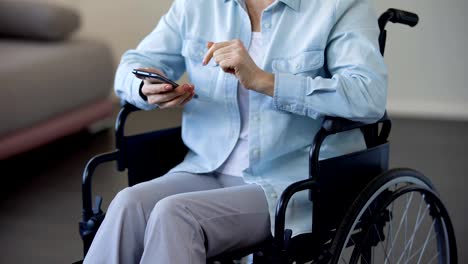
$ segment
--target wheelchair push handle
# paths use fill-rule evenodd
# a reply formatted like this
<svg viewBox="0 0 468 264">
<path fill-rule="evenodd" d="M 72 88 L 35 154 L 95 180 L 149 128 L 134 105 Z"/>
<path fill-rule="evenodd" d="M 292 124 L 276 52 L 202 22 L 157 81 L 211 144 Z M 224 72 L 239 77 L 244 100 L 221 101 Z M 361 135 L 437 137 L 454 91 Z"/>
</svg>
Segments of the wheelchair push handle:
<svg viewBox="0 0 468 264">
<path fill-rule="evenodd" d="M 413 27 L 417 25 L 419 21 L 419 18 L 417 14 L 410 12 L 392 8 L 388 10 L 393 13 L 393 15 L 390 19 L 390 21 L 394 23 L 398 23 L 407 25 L 411 27 Z"/>
<path fill-rule="evenodd" d="M 378 22 L 381 33 L 385 34 L 385 28 L 387 23 L 390 22 L 400 24 L 408 25 L 408 26 L 412 27 L 416 26 L 419 22 L 419 16 L 416 14 L 411 12 L 393 8 L 390 8 L 384 13 L 380 16 Z"/>
</svg>

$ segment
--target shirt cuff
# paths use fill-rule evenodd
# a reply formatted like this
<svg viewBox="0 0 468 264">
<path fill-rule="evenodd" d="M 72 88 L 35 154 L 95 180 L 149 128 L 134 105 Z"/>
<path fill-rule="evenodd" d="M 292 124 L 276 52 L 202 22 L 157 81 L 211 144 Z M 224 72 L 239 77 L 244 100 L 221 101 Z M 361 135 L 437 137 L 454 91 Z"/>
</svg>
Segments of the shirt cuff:
<svg viewBox="0 0 468 264">
<path fill-rule="evenodd" d="M 139 94 L 141 98 L 143 98 L 144 101 L 147 101 L 148 100 L 147 96 L 143 94 L 142 90 L 143 84 L 144 86 L 144 81 L 141 81 L 140 83 L 139 90 Z"/>
<path fill-rule="evenodd" d="M 313 96 L 313 92 L 310 87 L 311 87 L 310 81 L 314 81 L 312 79 L 305 76 L 301 76 L 285 73 L 277 73 L 275 76 L 275 83 L 273 100 L 275 108 L 280 111 L 285 111 L 304 116 L 307 116 L 316 119 L 321 117 L 322 115 L 313 109 L 313 106 L 309 105 L 308 97 Z M 317 88 L 312 90 L 322 90 Z"/>
<path fill-rule="evenodd" d="M 296 76 L 291 74 L 281 73 L 276 73 L 275 76 L 274 94 L 273 99 L 275 108 L 280 111 L 297 112 L 303 113 L 304 98 L 306 95 L 306 78 L 300 76 Z"/>
<path fill-rule="evenodd" d="M 135 104 L 135 106 L 141 109 L 145 110 L 149 110 L 156 109 L 157 107 L 157 105 L 149 104 L 148 103 L 140 94 L 140 87 L 142 82 L 141 79 L 139 79 L 135 77 L 133 77 L 132 86 L 132 99 L 134 100 Z"/>
</svg>

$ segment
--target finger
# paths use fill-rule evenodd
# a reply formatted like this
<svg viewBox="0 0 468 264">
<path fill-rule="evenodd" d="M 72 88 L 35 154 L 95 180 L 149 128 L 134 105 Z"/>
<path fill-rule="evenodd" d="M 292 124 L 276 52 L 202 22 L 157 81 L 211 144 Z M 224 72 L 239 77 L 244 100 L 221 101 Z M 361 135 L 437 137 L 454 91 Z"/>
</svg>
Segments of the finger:
<svg viewBox="0 0 468 264">
<path fill-rule="evenodd" d="M 147 96 L 152 95 L 164 93 L 174 90 L 172 85 L 168 84 L 154 84 L 146 80 L 144 80 L 144 84 L 142 88 L 142 93 Z"/>
<path fill-rule="evenodd" d="M 225 53 L 223 54 L 216 55 L 215 54 L 214 59 L 216 63 L 216 64 L 221 65 L 224 60 L 227 60 L 231 58 L 232 56 L 232 54 L 230 53 Z"/>
<path fill-rule="evenodd" d="M 240 40 L 234 40 L 230 42 L 230 45 L 217 49 L 213 54 L 213 58 L 214 58 L 216 63 L 219 65 L 221 60 L 228 58 L 234 59 L 235 58 L 245 58 L 250 56 L 247 52 L 244 52 L 244 49 Z M 232 67 L 238 65 L 229 65 Z"/>
<path fill-rule="evenodd" d="M 220 42 L 218 43 L 214 43 L 208 50 L 203 59 L 203 65 L 207 65 L 209 61 L 210 61 L 213 56 L 213 53 L 217 50 L 226 46 L 230 45 L 230 42 Z"/>
<path fill-rule="evenodd" d="M 165 103 L 173 100 L 178 97 L 184 95 L 185 93 L 192 94 L 194 90 L 194 85 L 184 84 L 169 92 L 162 93 L 153 95 L 151 98 L 152 102 L 159 104 L 161 103 Z"/>
<path fill-rule="evenodd" d="M 148 96 L 148 102 L 151 103 L 160 104 L 165 103 L 171 101 L 185 93 L 184 91 L 176 90 L 172 90 L 172 91 L 164 93 L 155 94 L 151 95 Z"/>
<path fill-rule="evenodd" d="M 179 105 L 183 106 L 189 102 L 191 100 L 192 100 L 195 95 L 194 91 L 193 93 L 189 94 L 189 96 Z"/>
<path fill-rule="evenodd" d="M 182 95 L 178 97 L 177 97 L 172 100 L 159 104 L 160 107 L 165 108 L 170 108 L 175 107 L 181 105 L 189 96 L 190 98 L 191 93 L 186 93 Z"/>
<path fill-rule="evenodd" d="M 233 59 L 231 58 L 227 58 L 227 59 L 220 61 L 219 66 L 220 64 L 221 69 L 225 72 L 233 74 L 235 73 L 235 66 L 236 66 Z"/>
<path fill-rule="evenodd" d="M 195 94 L 194 89 L 195 88 L 194 85 L 188 84 L 183 84 L 180 89 L 183 94 L 179 97 L 178 97 L 171 101 L 176 101 L 178 102 L 174 102 L 175 106 L 183 104 L 182 103 L 186 101 L 192 96 Z M 169 104 L 170 106 L 174 106 L 174 105 Z"/>
<path fill-rule="evenodd" d="M 238 49 L 234 48 L 236 47 L 232 45 L 229 45 L 218 49 L 214 51 L 213 56 L 214 57 L 225 54 L 233 54 L 238 52 Z"/>
<path fill-rule="evenodd" d="M 208 49 L 212 47 L 211 46 L 215 43 L 211 41 L 210 41 L 208 42 L 207 43 L 207 47 Z"/>
<path fill-rule="evenodd" d="M 187 83 L 185 83 L 180 86 L 175 89 L 177 89 L 181 92 L 183 93 L 184 92 L 190 93 L 194 92 L 194 90 L 195 86 L 191 84 Z"/>
<path fill-rule="evenodd" d="M 168 102 L 171 101 L 180 96 L 179 94 L 171 92 L 172 93 L 166 94 L 160 94 L 152 95 L 148 96 L 148 103 L 152 104 L 156 104 L 160 105 Z"/>
<path fill-rule="evenodd" d="M 165 108 L 169 108 L 174 107 L 177 105 L 173 102 L 177 99 L 175 97 L 173 100 L 161 103 L 158 104 L 159 107 L 164 109 Z"/>
<path fill-rule="evenodd" d="M 190 101 L 193 97 L 194 93 L 187 93 L 183 96 L 181 97 L 184 97 L 182 101 L 179 102 L 178 106 L 183 106 Z"/>
</svg>

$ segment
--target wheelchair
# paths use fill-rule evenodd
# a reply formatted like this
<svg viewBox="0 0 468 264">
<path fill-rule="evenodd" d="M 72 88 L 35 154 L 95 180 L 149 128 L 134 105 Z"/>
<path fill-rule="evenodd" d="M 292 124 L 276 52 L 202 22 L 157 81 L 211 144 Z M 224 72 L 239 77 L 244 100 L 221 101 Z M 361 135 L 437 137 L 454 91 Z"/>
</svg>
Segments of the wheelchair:
<svg viewBox="0 0 468 264">
<path fill-rule="evenodd" d="M 226 253 L 208 260 L 208 263 L 238 263 L 242 257 L 249 255 L 255 264 L 272 263 L 457 263 L 456 241 L 452 224 L 447 211 L 434 187 L 427 177 L 412 169 L 406 168 L 389 169 L 389 145 L 388 138 L 391 128 L 391 121 L 386 114 L 377 123 L 367 124 L 334 117 L 326 117 L 311 146 L 309 158 L 309 174 L 304 180 L 291 184 L 279 197 L 276 210 L 274 234 L 267 240 L 253 247 Z M 116 150 L 93 157 L 85 167 L 82 185 L 83 204 L 82 219 L 79 224 L 85 255 L 105 215 L 100 208 L 102 200 L 98 195 L 93 206 L 91 179 L 96 167 L 107 162 L 116 161 L 118 171 L 127 170 L 129 186 L 152 179 L 156 175 L 163 175 L 183 159 L 187 150 L 181 139 L 181 127 L 127 136 L 124 132 L 125 123 L 129 114 L 140 109 L 126 103 L 119 112 L 116 123 Z M 312 232 L 293 236 L 292 231 L 285 228 L 285 216 L 288 203 L 293 195 L 301 191 L 308 191 L 313 209 Z M 368 147 L 361 151 L 323 160 L 319 158 L 321 144 L 328 136 L 353 129 L 361 129 Z M 404 24 L 414 27 L 419 21 L 417 14 L 395 9 L 390 9 L 381 15 L 378 22 L 381 32 L 379 39 L 381 53 L 384 54 L 386 39 L 385 25 L 389 22 Z"/>
</svg>

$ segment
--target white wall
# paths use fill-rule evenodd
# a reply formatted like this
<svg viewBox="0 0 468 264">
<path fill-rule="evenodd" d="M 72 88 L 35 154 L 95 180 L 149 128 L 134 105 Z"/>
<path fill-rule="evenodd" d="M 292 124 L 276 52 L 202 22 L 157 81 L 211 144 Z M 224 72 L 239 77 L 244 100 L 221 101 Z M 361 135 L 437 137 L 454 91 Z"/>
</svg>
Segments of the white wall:
<svg viewBox="0 0 468 264">
<path fill-rule="evenodd" d="M 82 17 L 82 26 L 76 37 L 86 37 L 99 38 L 108 42 L 112 47 L 117 63 L 123 52 L 130 48 L 134 48 L 142 38 L 152 30 L 158 22 L 160 17 L 168 10 L 173 0 L 101 0 L 97 1 L 93 0 L 39 0 L 41 1 L 61 4 L 79 10 Z M 39 1 L 37 0 L 24 0 L 27 1 Z"/>
<path fill-rule="evenodd" d="M 468 120 L 468 20 L 467 16 L 468 6 L 468 0 L 451 0 L 447 1 L 433 0 L 377 0 L 377 8 L 379 12 L 383 12 L 389 7 L 395 7 L 416 12 L 420 17 L 420 24 L 414 28 L 403 26 L 389 25 L 388 30 L 389 38 L 386 59 L 390 71 L 388 108 L 390 112 L 396 114 Z"/>
<path fill-rule="evenodd" d="M 451 0 L 447 1 L 435 0 L 375 0 L 379 14 L 389 7 L 394 7 L 414 11 L 420 15 L 420 25 L 412 29 L 407 26 L 388 26 L 389 36 L 386 53 L 390 74 L 390 84 L 388 108 L 393 115 L 417 116 L 435 118 L 463 119 L 468 121 L 468 90 L 465 86 L 468 82 L 468 35 L 467 22 L 468 0 Z M 52 2 L 58 2 L 79 9 L 83 16 L 83 27 L 77 36 L 84 37 L 98 37 L 106 40 L 112 46 L 117 62 L 121 54 L 126 50 L 135 46 L 156 24 L 161 16 L 170 6 L 172 0 L 103 0 L 99 1 L 89 0 L 42 0 Z"/>
</svg>

